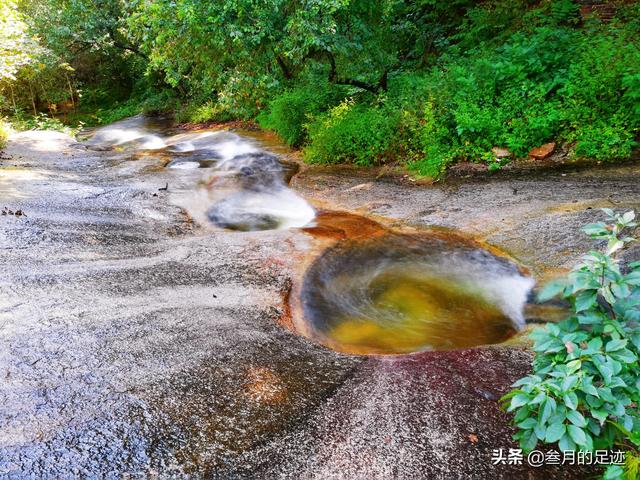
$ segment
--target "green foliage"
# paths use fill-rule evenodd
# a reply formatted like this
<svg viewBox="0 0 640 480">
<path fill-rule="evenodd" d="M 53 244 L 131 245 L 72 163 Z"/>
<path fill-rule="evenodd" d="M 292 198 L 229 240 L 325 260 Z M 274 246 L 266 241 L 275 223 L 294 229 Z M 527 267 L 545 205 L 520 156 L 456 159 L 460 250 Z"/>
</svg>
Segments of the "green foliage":
<svg viewBox="0 0 640 480">
<path fill-rule="evenodd" d="M 555 24 L 576 24 L 579 20 L 579 12 L 580 8 L 577 2 L 573 0 L 552 0 L 549 17 Z"/>
<path fill-rule="evenodd" d="M 0 74 L 0 112 L 13 115 L 16 111 L 49 112 L 67 121 L 87 117 L 91 123 L 104 123 L 141 111 L 152 113 L 175 111 L 178 121 L 198 122 L 256 118 L 263 127 L 273 129 L 291 146 L 307 145 L 307 159 L 325 162 L 347 161 L 367 165 L 393 160 L 406 165 L 418 174 L 436 178 L 443 175 L 450 164 L 461 161 L 484 163 L 493 171 L 509 160 L 496 161 L 491 149 L 505 147 L 516 157 L 526 157 L 530 150 L 550 141 L 563 142 L 577 156 L 606 162 L 629 158 L 636 147 L 640 123 L 640 10 L 636 2 L 620 3 L 614 22 L 582 21 L 576 0 L 453 0 L 445 3 L 434 0 L 337 0 L 200 2 L 195 0 L 105 1 L 97 3 L 86 0 L 0 0 L 1 62 L 11 62 L 10 75 Z M 347 97 L 354 98 L 344 121 L 334 117 L 342 110 L 329 111 Z M 375 133 L 368 121 L 382 130 Z"/>
<path fill-rule="evenodd" d="M 197 103 L 188 103 L 180 106 L 176 112 L 175 118 L 178 123 L 202 123 L 210 121 L 221 120 L 226 119 L 218 104 L 209 100 L 203 104 Z"/>
<path fill-rule="evenodd" d="M 39 114 L 35 116 L 29 116 L 19 113 L 19 114 L 11 118 L 11 123 L 14 128 L 19 131 L 30 130 L 50 130 L 59 131 L 72 134 L 75 131 L 56 118 L 52 118 L 45 114 Z"/>
<path fill-rule="evenodd" d="M 381 106 L 364 107 L 355 104 L 354 100 L 350 99 L 344 101 L 324 114 L 319 115 L 314 122 L 308 125 L 310 144 L 304 151 L 305 160 L 314 163 L 332 163 L 351 162 L 357 165 L 366 166 L 378 165 L 393 157 L 391 149 L 394 136 L 399 121 L 397 112 Z"/>
<path fill-rule="evenodd" d="M 15 2 L 8 0 L 0 0 L 0 81 L 15 80 L 16 73 L 23 67 L 31 63 L 39 52 L 40 48 L 37 44 L 36 40 L 29 34 L 28 29 L 23 17 L 18 10 Z"/>
<path fill-rule="evenodd" d="M 6 146 L 8 139 L 10 130 L 9 125 L 5 120 L 1 119 L 0 120 L 0 149 L 4 148 Z"/>
<path fill-rule="evenodd" d="M 591 125 L 583 125 L 575 134 L 577 141 L 575 148 L 575 153 L 581 157 L 590 158 L 603 161 L 613 161 L 619 159 L 629 158 L 636 143 L 634 139 L 634 132 L 627 128 L 621 119 L 613 117 L 610 123 L 601 120 L 597 120 Z"/>
<path fill-rule="evenodd" d="M 283 92 L 272 99 L 267 109 L 258 116 L 258 121 L 261 126 L 276 131 L 287 144 L 298 147 L 306 141 L 306 124 L 310 123 L 317 115 L 340 102 L 346 94 L 345 88 L 337 88 L 318 78 L 315 82 L 306 84 Z"/>
<path fill-rule="evenodd" d="M 640 368 L 638 357 L 640 353 L 640 262 L 631 263 L 623 270 L 616 259 L 616 254 L 635 239 L 625 236 L 626 231 L 637 226 L 634 213 L 616 214 L 611 209 L 604 209 L 611 223 L 601 222 L 585 226 L 584 231 L 594 239 L 607 242 L 605 252 L 592 251 L 583 257 L 582 261 L 566 278 L 546 285 L 539 295 L 542 301 L 558 296 L 570 301 L 573 311 L 572 316 L 557 324 L 552 323 L 531 333 L 535 350 L 534 373 L 514 383 L 515 389 L 503 398 L 507 410 L 515 414 L 514 421 L 519 429 L 514 438 L 518 440 L 522 448 L 528 451 L 534 449 L 538 443 L 557 443 L 561 450 L 582 450 L 609 449 L 618 444 L 636 451 L 640 443 L 640 415 L 636 406 L 640 403 Z"/>
</svg>

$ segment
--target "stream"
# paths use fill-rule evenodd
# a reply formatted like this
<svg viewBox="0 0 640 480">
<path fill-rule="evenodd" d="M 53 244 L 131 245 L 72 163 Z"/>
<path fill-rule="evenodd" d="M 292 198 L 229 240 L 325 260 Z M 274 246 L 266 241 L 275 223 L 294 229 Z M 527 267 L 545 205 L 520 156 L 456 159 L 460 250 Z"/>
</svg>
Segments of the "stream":
<svg viewBox="0 0 640 480">
<path fill-rule="evenodd" d="M 501 478 L 508 479 L 589 478 L 593 469 L 491 464 L 492 450 L 515 448 L 508 416 L 498 404 L 513 382 L 530 372 L 532 356 L 523 339 L 531 323 L 562 318 L 562 306 L 533 304 L 532 285 L 566 272 L 594 244 L 579 233 L 581 225 L 601 220 L 599 208 L 640 209 L 640 168 L 635 164 L 532 172 L 524 171 L 449 180 L 439 185 L 418 185 L 408 179 L 345 166 L 309 166 L 267 133 L 241 130 L 181 130 L 166 120 L 137 117 L 88 133 L 82 142 L 58 132 L 30 131 L 14 134 L 0 161 L 0 206 L 15 213 L 0 216 L 0 478 L 207 478 L 330 479 Z M 639 246 L 624 253 L 640 259 Z"/>
<path fill-rule="evenodd" d="M 407 235 L 380 227 L 381 234 L 358 239 L 344 238 L 321 253 L 304 277 L 297 331 L 331 348 L 349 353 L 370 354 L 400 354 L 428 350 L 460 348 L 503 342 L 525 327 L 523 310 L 535 282 L 506 255 L 496 256 L 475 243 L 462 241 L 451 231 L 447 236 L 426 231 Z M 302 228 L 311 233 L 320 227 L 330 228 L 336 212 L 326 211 L 317 220 L 315 210 L 306 200 L 289 188 L 288 183 L 298 170 L 298 164 L 285 161 L 249 137 L 226 130 L 205 130 L 186 133 L 173 128 L 170 120 L 139 117 L 124 120 L 96 130 L 85 143 L 88 148 L 100 151 L 113 150 L 153 160 L 166 169 L 198 170 L 202 173 L 191 189 L 184 189 L 173 201 L 185 209 L 191 217 L 210 226 L 233 231 L 255 231 Z M 367 221 L 354 215 L 349 221 L 356 225 Z"/>
</svg>

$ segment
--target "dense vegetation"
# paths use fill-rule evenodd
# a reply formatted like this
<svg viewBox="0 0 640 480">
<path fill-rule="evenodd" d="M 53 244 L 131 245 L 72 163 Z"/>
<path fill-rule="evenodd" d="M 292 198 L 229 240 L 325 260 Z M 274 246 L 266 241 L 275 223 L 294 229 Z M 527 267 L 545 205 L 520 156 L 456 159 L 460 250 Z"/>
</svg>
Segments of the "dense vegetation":
<svg viewBox="0 0 640 480">
<path fill-rule="evenodd" d="M 606 252 L 591 251 L 567 278 L 548 284 L 539 295 L 543 301 L 558 296 L 569 301 L 573 308 L 573 315 L 558 324 L 550 324 L 532 333 L 535 354 L 534 373 L 515 383 L 516 389 L 504 398 L 509 411 L 515 412 L 515 421 L 519 429 L 515 437 L 526 451 L 532 451 L 539 442 L 558 443 L 560 450 L 606 450 L 618 446 L 628 451 L 625 466 L 609 466 L 604 478 L 633 480 L 640 476 L 640 365 L 640 261 L 621 267 L 615 255 L 636 239 L 624 235 L 637 226 L 634 211 L 616 215 L 611 209 L 604 209 L 610 221 L 587 225 L 583 230 L 593 238 L 606 241 Z"/>
<path fill-rule="evenodd" d="M 68 122 L 107 122 L 140 112 L 175 111 L 179 121 L 201 122 L 210 120 L 255 119 L 264 127 L 277 131 L 288 144 L 303 147 L 308 162 L 351 162 L 366 166 L 398 161 L 422 175 L 439 176 L 449 164 L 460 161 L 483 162 L 493 169 L 508 161 L 495 158 L 492 147 L 506 148 L 515 157 L 525 157 L 529 150 L 551 140 L 568 145 L 575 156 L 604 161 L 630 158 L 640 127 L 640 5 L 636 2 L 615 2 L 615 17 L 603 22 L 597 15 L 581 16 L 579 2 L 571 0 L 455 0 L 450 2 L 386 0 L 291 0 L 203 2 L 192 0 L 127 1 L 123 0 L 0 0 L 3 58 L 0 68 L 0 89 L 4 114 L 19 118 L 44 112 Z"/>
</svg>

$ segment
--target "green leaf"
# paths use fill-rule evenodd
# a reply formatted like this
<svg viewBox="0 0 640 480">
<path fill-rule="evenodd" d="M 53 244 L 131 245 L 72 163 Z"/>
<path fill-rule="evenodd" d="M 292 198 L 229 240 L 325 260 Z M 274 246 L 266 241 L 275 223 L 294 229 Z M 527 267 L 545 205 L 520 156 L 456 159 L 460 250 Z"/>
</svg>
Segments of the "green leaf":
<svg viewBox="0 0 640 480">
<path fill-rule="evenodd" d="M 623 281 L 630 285 L 636 286 L 640 286 L 640 271 L 634 271 L 624 276 L 624 277 Z"/>
<path fill-rule="evenodd" d="M 546 431 L 545 442 L 548 443 L 554 443 L 558 441 L 565 435 L 566 431 L 566 425 L 563 423 L 556 423 L 549 426 Z"/>
<path fill-rule="evenodd" d="M 622 215 L 622 219 L 624 223 L 628 223 L 632 222 L 635 218 L 635 212 L 633 211 L 628 211 Z"/>
<path fill-rule="evenodd" d="M 613 352 L 611 355 L 611 357 L 619 361 L 627 364 L 637 362 L 638 358 L 633 352 L 626 348 L 619 351 Z"/>
<path fill-rule="evenodd" d="M 535 396 L 529 403 L 531 405 L 539 404 L 545 400 L 547 396 L 545 392 L 541 392 Z"/>
<path fill-rule="evenodd" d="M 535 418 L 527 418 L 527 419 L 517 424 L 518 427 L 522 429 L 533 429 L 538 423 Z"/>
<path fill-rule="evenodd" d="M 534 450 L 538 442 L 538 439 L 534 431 L 531 431 L 530 434 L 526 435 L 521 443 L 523 450 L 528 451 Z"/>
<path fill-rule="evenodd" d="M 608 236 L 609 232 L 606 229 L 607 225 L 603 222 L 596 223 L 590 224 L 585 225 L 582 229 L 587 235 L 597 238 L 604 236 Z"/>
<path fill-rule="evenodd" d="M 583 415 L 579 412 L 577 411 L 571 410 L 567 412 L 566 417 L 571 423 L 579 427 L 585 427 L 587 424 L 587 422 Z"/>
<path fill-rule="evenodd" d="M 563 400 L 566 406 L 572 410 L 576 410 L 578 406 L 578 399 L 577 395 L 573 392 L 569 392 L 571 393 L 568 393 L 563 396 Z"/>
<path fill-rule="evenodd" d="M 597 293 L 591 290 L 581 292 L 576 298 L 575 301 L 575 309 L 577 313 L 587 310 L 591 309 L 596 303 L 597 299 Z"/>
<path fill-rule="evenodd" d="M 608 465 L 604 473 L 603 480 L 625 480 L 624 470 L 621 466 L 617 465 Z"/>
<path fill-rule="evenodd" d="M 573 441 L 567 432 L 561 438 L 558 445 L 561 451 L 575 451 L 576 449 L 576 445 L 574 441 Z"/>
<path fill-rule="evenodd" d="M 625 339 L 616 340 L 614 339 L 615 340 L 611 340 L 606 344 L 605 351 L 608 352 L 612 352 L 623 349 L 627 344 L 627 340 Z"/>
<path fill-rule="evenodd" d="M 611 394 L 611 389 L 606 387 L 598 387 L 597 390 L 599 395 L 604 401 L 609 402 L 614 402 L 616 401 L 615 397 Z"/>
<path fill-rule="evenodd" d="M 587 439 L 584 431 L 580 427 L 573 425 L 567 425 L 567 431 L 572 440 L 578 445 L 587 446 Z"/>
<path fill-rule="evenodd" d="M 624 247 L 624 242 L 621 241 L 616 238 L 613 238 L 608 242 L 607 247 L 607 255 L 611 255 L 617 251 Z"/>
<path fill-rule="evenodd" d="M 566 286 L 566 280 L 562 279 L 563 280 L 557 280 L 547 283 L 540 291 L 537 296 L 539 302 L 544 302 L 556 297 L 562 293 Z"/>
<path fill-rule="evenodd" d="M 586 379 L 584 379 L 582 383 L 581 390 L 586 393 L 592 395 L 599 398 L 599 394 L 597 390 L 593 384 L 589 381 L 588 383 Z"/>
<path fill-rule="evenodd" d="M 561 390 L 564 392 L 567 392 L 576 386 L 579 380 L 579 379 L 578 375 L 570 375 L 564 379 L 561 386 Z"/>
<path fill-rule="evenodd" d="M 547 399 L 541 405 L 541 413 L 538 421 L 540 425 L 544 425 L 552 414 L 556 411 L 556 404 L 555 400 L 551 397 L 547 397 Z"/>
<path fill-rule="evenodd" d="M 567 371 L 571 373 L 578 371 L 581 367 L 583 362 L 579 359 L 575 360 L 574 360 L 567 363 Z M 571 387 L 571 388 L 576 385 L 574 383 Z M 576 376 L 570 376 L 572 377 L 579 378 Z"/>
<path fill-rule="evenodd" d="M 546 427 L 536 424 L 536 425 L 533 429 L 537 439 L 543 441 L 546 435 Z"/>
<path fill-rule="evenodd" d="M 509 411 L 510 411 L 523 405 L 526 405 L 529 401 L 529 396 L 525 394 L 516 394 L 511 400 L 510 406 L 509 407 Z"/>
<path fill-rule="evenodd" d="M 514 418 L 515 423 L 522 421 L 527 418 L 530 414 L 531 412 L 527 405 L 519 408 Z"/>
<path fill-rule="evenodd" d="M 593 417 L 595 418 L 602 424 L 605 422 L 609 414 L 608 412 L 604 410 L 592 409 L 590 412 Z"/>
<path fill-rule="evenodd" d="M 602 339 L 599 337 L 597 337 L 592 339 L 588 342 L 588 346 L 589 350 L 595 351 L 599 351 L 602 349 L 603 343 Z"/>
<path fill-rule="evenodd" d="M 597 312 L 588 311 L 588 312 L 578 315 L 577 318 L 579 323 L 585 325 L 590 325 L 603 323 L 602 322 L 603 319 L 601 314 Z"/>
</svg>

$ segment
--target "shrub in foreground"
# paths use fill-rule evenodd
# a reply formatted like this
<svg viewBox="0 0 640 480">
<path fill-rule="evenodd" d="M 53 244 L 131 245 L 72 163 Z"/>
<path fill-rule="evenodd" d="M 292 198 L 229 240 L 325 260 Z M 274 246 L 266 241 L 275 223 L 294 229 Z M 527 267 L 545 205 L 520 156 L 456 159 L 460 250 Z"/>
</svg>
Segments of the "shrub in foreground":
<svg viewBox="0 0 640 480">
<path fill-rule="evenodd" d="M 640 465 L 640 336 L 640 262 L 631 263 L 622 269 L 615 255 L 634 239 L 625 235 L 625 231 L 637 226 L 634 213 L 616 214 L 611 210 L 605 209 L 610 221 L 587 225 L 583 230 L 593 238 L 606 241 L 606 252 L 590 251 L 565 279 L 550 283 L 539 293 L 542 301 L 558 296 L 569 301 L 573 312 L 571 316 L 558 324 L 551 323 L 531 333 L 535 355 L 533 373 L 515 383 L 515 389 L 503 398 L 507 410 L 515 414 L 514 421 L 519 430 L 514 437 L 525 451 L 533 450 L 539 442 L 558 445 L 561 450 L 599 450 L 617 447 L 627 450 L 626 466 L 609 466 L 604 474 L 607 479 L 635 479 Z"/>
</svg>

